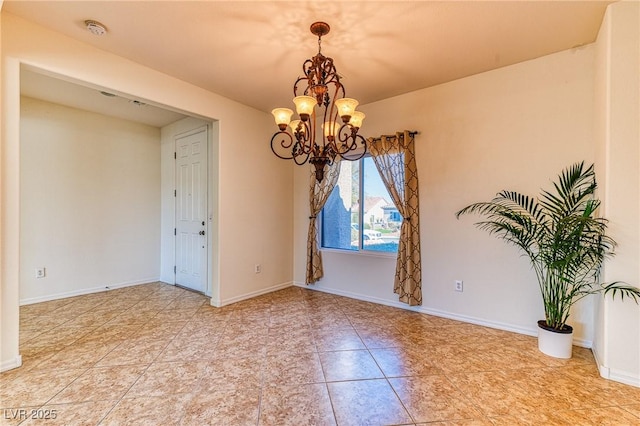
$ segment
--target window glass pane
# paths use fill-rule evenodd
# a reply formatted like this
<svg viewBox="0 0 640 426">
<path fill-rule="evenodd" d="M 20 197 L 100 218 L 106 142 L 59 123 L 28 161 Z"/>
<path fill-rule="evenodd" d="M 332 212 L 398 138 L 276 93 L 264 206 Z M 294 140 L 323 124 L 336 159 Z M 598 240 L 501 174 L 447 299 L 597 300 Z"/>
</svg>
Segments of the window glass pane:
<svg viewBox="0 0 640 426">
<path fill-rule="evenodd" d="M 322 225 L 321 237 L 322 247 L 352 250 L 358 250 L 358 214 L 360 161 L 341 161 L 340 166 L 340 175 L 336 185 L 323 208 L 321 217 Z"/>
<path fill-rule="evenodd" d="M 363 249 L 384 252 L 397 252 L 400 232 L 400 227 L 402 219 L 382 181 L 382 180 L 373 160 L 370 156 L 363 159 L 363 187 L 364 191 L 363 228 Z"/>
</svg>

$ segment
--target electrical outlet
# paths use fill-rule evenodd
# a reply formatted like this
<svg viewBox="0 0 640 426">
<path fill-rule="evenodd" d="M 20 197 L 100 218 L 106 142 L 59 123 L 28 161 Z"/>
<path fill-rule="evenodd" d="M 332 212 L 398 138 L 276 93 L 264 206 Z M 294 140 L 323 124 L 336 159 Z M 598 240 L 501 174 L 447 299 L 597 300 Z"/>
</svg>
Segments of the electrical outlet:
<svg viewBox="0 0 640 426">
<path fill-rule="evenodd" d="M 455 283 L 455 291 L 462 292 L 463 292 L 463 281 L 461 280 L 456 280 Z"/>
<path fill-rule="evenodd" d="M 254 271 L 256 274 L 261 273 L 261 265 L 259 264 L 255 264 L 255 268 Z"/>
<path fill-rule="evenodd" d="M 44 278 L 46 275 L 46 268 L 42 267 L 36 269 L 36 278 Z"/>
</svg>

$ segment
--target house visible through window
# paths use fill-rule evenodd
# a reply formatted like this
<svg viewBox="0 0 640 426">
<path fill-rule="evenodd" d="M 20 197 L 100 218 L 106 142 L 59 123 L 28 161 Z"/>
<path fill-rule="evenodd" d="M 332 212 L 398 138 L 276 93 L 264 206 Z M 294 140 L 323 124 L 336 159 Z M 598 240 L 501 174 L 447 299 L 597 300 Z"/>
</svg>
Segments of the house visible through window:
<svg viewBox="0 0 640 426">
<path fill-rule="evenodd" d="M 392 201 L 383 183 L 372 159 L 368 156 L 358 161 L 341 161 L 340 166 L 340 176 L 321 213 L 321 244 L 323 248 L 341 249 L 355 251 L 397 252 L 402 218 Z"/>
</svg>

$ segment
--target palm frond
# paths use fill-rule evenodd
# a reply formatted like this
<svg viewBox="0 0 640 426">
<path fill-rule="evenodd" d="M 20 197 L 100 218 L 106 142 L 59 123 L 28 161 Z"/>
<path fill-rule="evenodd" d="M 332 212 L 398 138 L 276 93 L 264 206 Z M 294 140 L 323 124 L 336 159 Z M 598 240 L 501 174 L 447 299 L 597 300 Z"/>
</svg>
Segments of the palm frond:
<svg viewBox="0 0 640 426">
<path fill-rule="evenodd" d="M 624 300 L 625 296 L 632 299 L 637 303 L 639 302 L 640 298 L 640 289 L 623 283 L 618 282 L 615 282 L 602 286 L 605 294 L 611 293 L 613 299 L 615 299 L 616 294 L 620 293 L 621 300 Z"/>
</svg>

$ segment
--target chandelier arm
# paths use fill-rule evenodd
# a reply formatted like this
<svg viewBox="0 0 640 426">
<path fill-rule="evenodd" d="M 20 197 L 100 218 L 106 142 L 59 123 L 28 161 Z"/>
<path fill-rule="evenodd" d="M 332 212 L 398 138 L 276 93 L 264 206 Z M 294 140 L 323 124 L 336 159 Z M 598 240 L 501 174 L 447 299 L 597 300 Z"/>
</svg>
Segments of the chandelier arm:
<svg viewBox="0 0 640 426">
<path fill-rule="evenodd" d="M 336 143 L 336 149 L 339 156 L 345 159 L 345 155 L 349 153 L 354 153 L 354 155 L 349 155 L 349 159 L 357 160 L 365 156 L 367 151 L 366 140 L 362 136 L 357 134 L 358 129 L 347 123 L 341 126 L 338 135 L 338 141 L 341 143 Z M 360 154 L 356 153 L 360 152 Z"/>
<path fill-rule="evenodd" d="M 295 81 L 293 89 L 294 97 L 298 96 L 297 92 L 298 88 L 298 85 L 300 81 L 306 80 L 306 77 L 300 77 Z M 306 89 L 305 92 L 302 94 L 306 95 Z"/>
<path fill-rule="evenodd" d="M 293 146 L 294 140 L 292 136 L 289 132 L 285 131 L 278 131 L 272 136 L 271 141 L 271 148 L 273 153 L 278 157 L 282 159 L 292 159 L 296 157 L 293 154 L 293 149 L 291 156 L 284 156 L 277 152 L 274 147 L 274 142 L 280 135 L 284 138 L 279 142 L 280 147 L 286 150 Z M 288 141 L 284 137 L 285 136 L 290 140 Z"/>
<path fill-rule="evenodd" d="M 313 141 L 314 138 L 312 133 L 315 129 L 314 130 L 308 121 L 306 122 L 302 122 L 301 124 L 304 128 L 304 133 L 305 134 L 301 135 L 301 139 L 304 143 L 304 145 L 308 147 L 308 151 L 311 152 L 311 148 Z"/>
<path fill-rule="evenodd" d="M 293 157 L 293 159 L 297 166 L 298 165 L 302 165 L 306 163 L 309 159 L 311 153 L 309 152 L 311 151 L 307 151 L 304 153 L 302 153 L 297 156 Z"/>
<path fill-rule="evenodd" d="M 305 122 L 301 122 L 299 125 L 300 127 L 300 131 L 296 130 L 294 134 L 296 141 L 292 150 L 293 156 L 297 157 L 301 155 L 308 155 L 312 152 L 311 149 L 311 145 L 309 142 L 309 128 Z"/>
<path fill-rule="evenodd" d="M 337 81 L 334 85 L 334 90 L 332 95 L 332 99 L 329 99 L 329 95 L 327 92 L 327 100 L 324 109 L 324 123 L 333 123 L 333 135 L 329 138 L 323 133 L 323 142 L 325 146 L 329 144 L 333 146 L 333 150 L 337 152 L 339 151 L 336 145 L 336 138 L 340 133 L 335 131 L 338 125 L 338 111 L 335 105 L 335 101 L 340 93 L 344 98 L 344 87 Z"/>
<path fill-rule="evenodd" d="M 340 77 L 337 72 L 332 58 L 326 57 L 325 56 L 325 60 L 322 64 L 322 72 L 324 76 L 324 83 L 327 84 L 336 82 L 341 85 L 340 81 Z"/>
<path fill-rule="evenodd" d="M 303 80 L 307 82 L 307 87 L 302 94 L 308 95 L 309 88 L 312 86 L 313 82 L 312 76 L 313 74 L 312 67 L 313 69 L 313 63 L 312 59 L 306 59 L 302 66 L 303 76 L 298 78 L 294 84 L 294 96 L 298 96 L 297 91 L 298 83 Z"/>
</svg>

